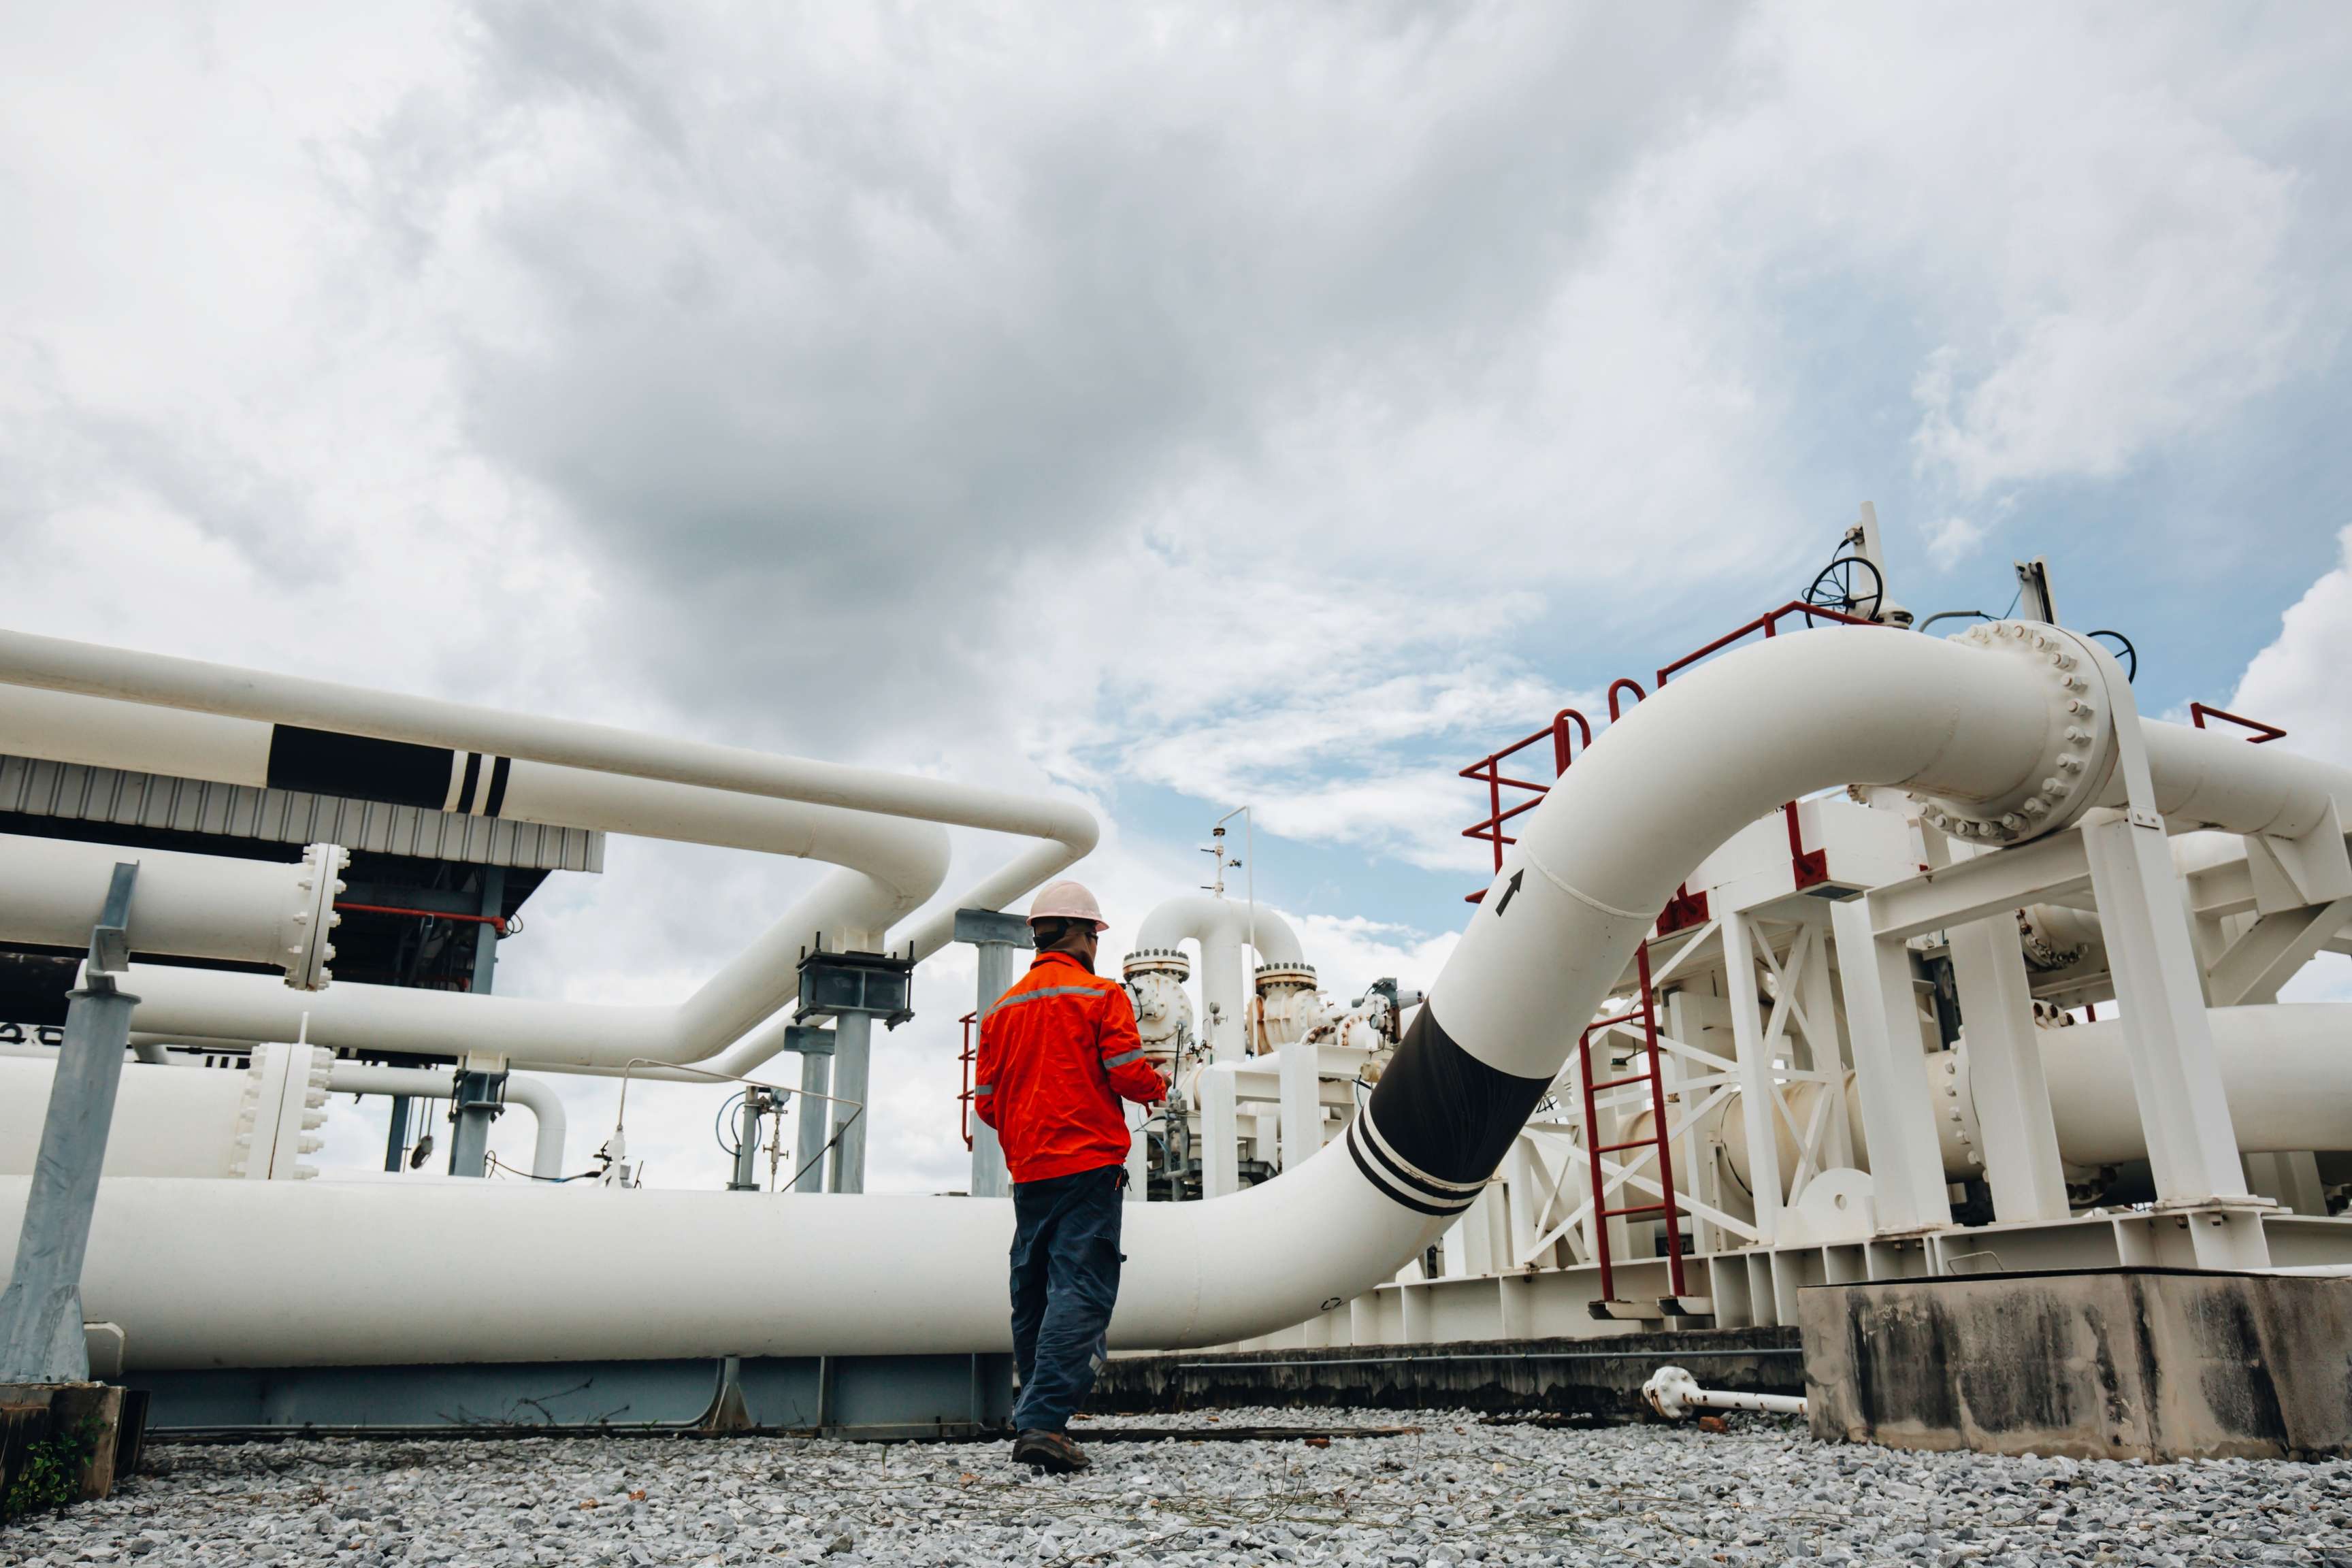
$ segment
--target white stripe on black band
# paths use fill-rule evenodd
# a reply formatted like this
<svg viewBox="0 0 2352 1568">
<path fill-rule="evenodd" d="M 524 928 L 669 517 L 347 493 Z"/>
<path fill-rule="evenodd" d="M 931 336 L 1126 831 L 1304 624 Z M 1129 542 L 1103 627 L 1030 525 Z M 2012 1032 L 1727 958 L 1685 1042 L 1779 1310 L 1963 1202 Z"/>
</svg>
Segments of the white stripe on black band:
<svg viewBox="0 0 2352 1568">
<path fill-rule="evenodd" d="M 1402 1157 L 1381 1133 L 1378 1122 L 1368 1114 L 1362 1117 L 1368 1149 L 1402 1179 L 1433 1196 L 1442 1198 L 1464 1193 L 1475 1194 L 1485 1184 L 1484 1179 L 1475 1182 L 1451 1182 L 1431 1175 Z"/>
<path fill-rule="evenodd" d="M 1364 1142 L 1358 1131 L 1366 1118 L 1360 1115 L 1349 1123 L 1346 1142 L 1351 1158 L 1369 1181 L 1389 1199 L 1412 1211 L 1433 1216 L 1449 1216 L 1465 1211 L 1475 1200 L 1476 1194 L 1439 1201 L 1398 1182 L 1381 1164 L 1366 1155 Z"/>
</svg>

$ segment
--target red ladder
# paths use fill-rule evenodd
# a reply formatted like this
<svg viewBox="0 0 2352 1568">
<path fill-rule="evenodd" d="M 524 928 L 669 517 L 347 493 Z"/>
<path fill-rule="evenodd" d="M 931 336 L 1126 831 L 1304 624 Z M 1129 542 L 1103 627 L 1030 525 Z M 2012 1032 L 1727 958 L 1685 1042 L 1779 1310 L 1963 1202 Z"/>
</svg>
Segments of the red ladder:
<svg viewBox="0 0 2352 1568">
<path fill-rule="evenodd" d="M 1593 1021 L 1579 1037 L 1581 1087 L 1602 1302 L 1616 1300 L 1608 1221 L 1616 1217 L 1659 1214 L 1664 1218 L 1671 1295 L 1678 1299 L 1685 1294 L 1678 1208 L 1672 1170 L 1667 1104 L 1661 1075 L 1661 1057 L 1651 981 L 1647 940 L 1636 952 L 1641 998 L 1632 1012 Z M 1603 1155 L 1647 1146 L 1655 1148 L 1661 1196 L 1657 1202 L 1612 1207 L 1607 1205 Z M 1646 1081 L 1650 1089 L 1653 1129 L 1649 1137 L 1598 1145 L 1597 1094 Z M 1594 1080 L 1591 1043 L 1593 1034 L 1638 1020 L 1642 1026 L 1647 1071 L 1600 1082 Z"/>
</svg>

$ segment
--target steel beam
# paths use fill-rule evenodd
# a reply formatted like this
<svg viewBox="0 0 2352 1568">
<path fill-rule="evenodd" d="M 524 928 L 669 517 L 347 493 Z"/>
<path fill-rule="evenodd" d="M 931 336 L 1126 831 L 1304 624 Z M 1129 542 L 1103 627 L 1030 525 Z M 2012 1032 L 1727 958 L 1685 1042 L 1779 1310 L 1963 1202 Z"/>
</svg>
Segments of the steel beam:
<svg viewBox="0 0 2352 1568">
<path fill-rule="evenodd" d="M 834 1127 L 829 1190 L 835 1194 L 863 1193 L 865 1183 L 872 1016 L 860 1011 L 838 1014 L 835 1024 Z"/>
<path fill-rule="evenodd" d="M 2092 880 L 2081 834 L 2069 832 L 1976 857 L 1873 890 L 1868 896 L 1877 937 L 1901 941 L 2036 902 L 2059 902 L 2089 887 Z"/>
<path fill-rule="evenodd" d="M 2283 984 L 2311 961 L 2352 919 L 2352 897 L 2323 904 L 2262 915 L 2214 961 L 2206 982 L 2212 1005 L 2219 1006 L 2274 1003 Z"/>
<path fill-rule="evenodd" d="M 1913 991 L 1909 953 L 1901 940 L 1879 939 L 1874 930 L 1874 894 L 1837 904 L 1832 910 L 1853 1058 L 1873 1175 L 1873 1188 L 1880 1232 L 1897 1234 L 1951 1225 L 1951 1214 L 1929 1092 L 1917 1003 Z"/>
<path fill-rule="evenodd" d="M 83 986 L 69 994 L 67 1019 L 8 1285 L 0 1298 L 0 1384 L 79 1383 L 90 1377 L 79 1281 L 137 996 L 116 991 L 110 976 L 128 966 L 128 921 L 138 869 L 135 862 L 116 865 L 92 935 Z"/>
<path fill-rule="evenodd" d="M 1963 1024 L 1971 1095 L 1983 1137 L 1986 1172 L 1998 1219 L 2005 1223 L 2065 1219 L 2070 1212 L 2033 1014 L 2032 995 L 2014 916 L 2005 911 L 1951 929 L 1948 934 Z"/>
</svg>

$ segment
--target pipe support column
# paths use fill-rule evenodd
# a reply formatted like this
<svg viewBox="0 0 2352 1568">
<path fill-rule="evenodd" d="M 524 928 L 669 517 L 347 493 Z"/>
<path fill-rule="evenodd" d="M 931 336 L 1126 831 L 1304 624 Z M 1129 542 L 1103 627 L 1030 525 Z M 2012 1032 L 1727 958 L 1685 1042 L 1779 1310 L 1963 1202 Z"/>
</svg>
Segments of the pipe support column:
<svg viewBox="0 0 2352 1568">
<path fill-rule="evenodd" d="M 834 1075 L 834 1145 L 831 1159 L 831 1192 L 838 1194 L 865 1192 L 872 1017 L 863 1013 L 848 1012 L 838 1015 L 834 1026 L 836 1066 Z"/>
<path fill-rule="evenodd" d="M 2064 1220 L 2070 1213 L 2025 967 L 2014 917 L 2005 912 L 1953 928 L 1948 935 L 1964 1030 L 1973 1104 L 1983 1135 L 1987 1178 L 1998 1219 L 2003 1222 Z"/>
<path fill-rule="evenodd" d="M 802 1099 L 796 1113 L 795 1173 L 792 1190 L 803 1194 L 816 1194 L 824 1192 L 824 1155 L 828 1138 L 830 1101 L 824 1098 L 831 1093 L 831 1055 L 803 1050 L 800 1055 L 799 1084 Z"/>
<path fill-rule="evenodd" d="M 1908 950 L 1903 941 L 1878 939 L 1869 895 L 1835 904 L 1832 910 L 1854 1069 L 1871 1166 L 1878 1229 L 1883 1234 L 1902 1234 L 1950 1226 L 1951 1212 L 1935 1123 Z"/>
</svg>

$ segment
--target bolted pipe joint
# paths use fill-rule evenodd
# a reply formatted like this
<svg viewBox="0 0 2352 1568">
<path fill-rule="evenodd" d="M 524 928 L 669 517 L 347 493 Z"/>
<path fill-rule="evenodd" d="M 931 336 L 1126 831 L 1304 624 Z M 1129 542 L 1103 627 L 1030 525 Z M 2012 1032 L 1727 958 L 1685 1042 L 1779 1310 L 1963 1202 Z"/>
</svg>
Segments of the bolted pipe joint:
<svg viewBox="0 0 2352 1568">
<path fill-rule="evenodd" d="M 2048 715 L 2042 754 L 2009 789 L 1979 800 L 1915 793 L 1925 821 L 1954 837 L 1997 846 L 2019 844 L 2070 826 L 2100 800 L 2115 768 L 2118 751 L 2108 679 L 2114 660 L 2085 638 L 2047 624 L 2005 621 L 1974 626 L 1947 640 L 2026 662 L 2042 676 Z"/>
<path fill-rule="evenodd" d="M 295 906 L 289 912 L 285 930 L 284 957 L 285 983 L 290 989 L 322 991 L 331 981 L 331 963 L 337 952 L 330 936 L 342 918 L 333 908 L 336 898 L 347 889 L 339 874 L 350 868 L 350 850 L 337 845 L 321 843 L 308 847 L 294 885 Z"/>
</svg>

